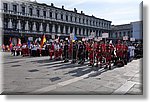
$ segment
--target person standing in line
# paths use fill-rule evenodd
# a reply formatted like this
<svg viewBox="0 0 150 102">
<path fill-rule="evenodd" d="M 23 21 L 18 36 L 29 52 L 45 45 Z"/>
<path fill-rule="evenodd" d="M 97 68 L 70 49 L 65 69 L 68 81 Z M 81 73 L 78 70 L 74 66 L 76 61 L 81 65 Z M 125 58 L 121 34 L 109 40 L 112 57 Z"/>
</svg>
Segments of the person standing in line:
<svg viewBox="0 0 150 102">
<path fill-rule="evenodd" d="M 128 51 L 128 47 L 126 42 L 124 42 L 123 47 L 123 56 L 124 64 L 127 65 L 127 61 Z"/>
<path fill-rule="evenodd" d="M 71 63 L 76 63 L 77 59 L 77 54 L 78 46 L 75 41 L 74 43 L 73 41 L 73 57 L 72 55 L 73 58 Z"/>
<path fill-rule="evenodd" d="M 60 47 L 58 42 L 56 42 L 55 46 L 54 44 L 55 54 L 55 60 L 59 60 L 59 51 Z"/>
<path fill-rule="evenodd" d="M 51 41 L 49 48 L 49 53 L 50 59 L 51 61 L 54 54 L 54 45 Z"/>
<path fill-rule="evenodd" d="M 85 56 L 86 60 L 88 60 L 89 48 L 89 44 L 87 40 L 85 43 L 86 47 Z"/>
<path fill-rule="evenodd" d="M 93 42 L 90 42 L 89 51 L 89 58 L 90 62 L 88 66 L 94 66 L 94 55 L 93 57 L 94 51 L 94 47 L 92 46 L 94 46 Z"/>
<path fill-rule="evenodd" d="M 79 60 L 78 64 L 84 64 L 84 59 L 85 61 L 84 57 L 85 53 L 84 54 L 85 49 L 84 45 L 81 41 L 79 44 L 78 54 L 79 58 Z"/>
<path fill-rule="evenodd" d="M 69 55 L 69 49 L 68 42 L 65 42 L 64 49 L 64 62 L 69 62 L 69 58 L 68 53 Z"/>
</svg>

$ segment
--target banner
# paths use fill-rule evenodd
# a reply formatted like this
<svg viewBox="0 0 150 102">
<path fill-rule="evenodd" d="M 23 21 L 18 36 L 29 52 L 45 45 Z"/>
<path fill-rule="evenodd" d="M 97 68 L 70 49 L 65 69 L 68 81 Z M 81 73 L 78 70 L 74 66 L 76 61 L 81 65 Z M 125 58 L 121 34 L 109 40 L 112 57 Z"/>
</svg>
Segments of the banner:
<svg viewBox="0 0 150 102">
<path fill-rule="evenodd" d="M 30 41 L 33 41 L 33 37 L 28 37 L 29 42 Z"/>
<path fill-rule="evenodd" d="M 52 39 L 55 39 L 55 35 L 52 35 Z"/>
<path fill-rule="evenodd" d="M 123 39 L 124 40 L 128 40 L 128 36 L 124 36 Z"/>
<path fill-rule="evenodd" d="M 135 41 L 135 38 L 130 38 L 130 41 Z"/>
<path fill-rule="evenodd" d="M 109 33 L 102 33 L 102 38 L 108 38 L 109 37 Z"/>
<path fill-rule="evenodd" d="M 98 41 L 101 41 L 102 39 L 102 37 L 98 37 Z"/>
<path fill-rule="evenodd" d="M 70 40 L 74 40 L 74 34 L 72 33 L 70 33 Z"/>
<path fill-rule="evenodd" d="M 95 33 L 93 32 L 91 32 L 91 37 L 94 38 L 95 37 Z"/>
</svg>

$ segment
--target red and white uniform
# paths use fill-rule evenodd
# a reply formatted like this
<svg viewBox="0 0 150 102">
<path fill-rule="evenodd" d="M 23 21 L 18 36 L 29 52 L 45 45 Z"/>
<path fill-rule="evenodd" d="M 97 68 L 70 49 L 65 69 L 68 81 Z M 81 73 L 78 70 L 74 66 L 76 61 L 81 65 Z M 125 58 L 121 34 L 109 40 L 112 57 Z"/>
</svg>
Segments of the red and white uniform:
<svg viewBox="0 0 150 102">
<path fill-rule="evenodd" d="M 50 47 L 49 51 L 50 59 L 52 59 L 52 57 L 54 54 L 54 47 L 53 43 Z"/>
<path fill-rule="evenodd" d="M 59 57 L 59 51 L 60 47 L 59 44 L 55 44 L 54 47 L 54 51 L 55 59 L 58 59 Z"/>
<path fill-rule="evenodd" d="M 122 58 L 123 56 L 123 45 L 121 44 L 117 44 L 116 47 L 116 53 L 117 57 L 118 57 Z"/>
<path fill-rule="evenodd" d="M 105 46 L 105 54 L 104 55 L 106 59 L 106 62 L 110 62 L 112 57 L 111 56 L 111 49 L 109 44 L 108 44 L 106 45 Z"/>
<path fill-rule="evenodd" d="M 93 64 L 94 55 L 93 44 L 89 46 L 88 51 L 89 49 L 89 54 L 90 64 Z"/>
<path fill-rule="evenodd" d="M 97 44 L 96 51 L 96 55 L 97 63 L 98 65 L 98 62 L 102 63 L 102 55 L 103 57 L 102 50 L 102 44 Z"/>
</svg>

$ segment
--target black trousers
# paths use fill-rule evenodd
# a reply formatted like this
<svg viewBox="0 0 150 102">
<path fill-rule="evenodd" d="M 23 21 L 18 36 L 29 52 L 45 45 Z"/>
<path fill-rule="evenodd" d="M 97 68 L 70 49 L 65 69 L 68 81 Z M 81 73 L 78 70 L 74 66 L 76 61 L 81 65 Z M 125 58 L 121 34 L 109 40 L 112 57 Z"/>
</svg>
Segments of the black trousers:
<svg viewBox="0 0 150 102">
<path fill-rule="evenodd" d="M 88 59 L 88 51 L 86 51 L 85 54 L 85 58 Z"/>
<path fill-rule="evenodd" d="M 69 54 L 68 51 L 64 51 L 64 58 L 67 59 L 69 58 L 68 55 Z"/>
<path fill-rule="evenodd" d="M 73 59 L 76 59 L 77 53 L 76 51 L 73 51 Z"/>
<path fill-rule="evenodd" d="M 85 53 L 84 52 L 80 52 L 78 55 L 79 59 L 80 60 L 84 61 L 85 59 Z"/>
</svg>

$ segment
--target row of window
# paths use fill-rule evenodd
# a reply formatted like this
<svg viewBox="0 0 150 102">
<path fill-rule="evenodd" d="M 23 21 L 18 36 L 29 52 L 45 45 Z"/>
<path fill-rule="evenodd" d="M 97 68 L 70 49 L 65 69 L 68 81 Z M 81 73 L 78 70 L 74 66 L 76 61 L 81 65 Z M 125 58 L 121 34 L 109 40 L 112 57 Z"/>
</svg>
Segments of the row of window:
<svg viewBox="0 0 150 102">
<path fill-rule="evenodd" d="M 132 33 L 132 31 L 129 31 L 125 32 L 116 32 L 112 35 L 114 35 L 114 37 L 118 37 L 129 36 L 130 37 Z"/>
<path fill-rule="evenodd" d="M 18 23 L 15 19 L 12 23 L 12 29 L 14 30 L 18 30 L 17 27 L 17 23 Z M 26 22 L 24 21 L 22 21 L 21 24 L 21 30 L 24 31 L 25 31 Z M 33 31 L 33 26 L 34 26 L 33 22 L 29 22 L 28 25 L 29 23 L 28 28 L 29 26 L 29 31 Z M 41 23 L 37 22 L 36 23 L 36 31 L 39 32 L 40 30 Z M 82 29 L 83 36 L 84 34 L 85 36 L 85 32 L 86 32 L 86 36 L 89 32 L 89 29 Z M 8 29 L 8 22 L 6 21 L 2 24 L 4 24 L 4 29 Z M 43 32 L 46 32 L 46 28 L 47 24 L 45 23 L 43 23 Z M 58 25 L 55 25 L 55 32 L 58 33 Z M 63 26 L 61 26 L 60 29 L 60 33 L 63 33 Z M 96 30 L 96 34 L 97 36 L 99 32 L 100 35 L 101 31 Z M 49 31 L 52 32 L 52 25 L 50 25 Z M 73 32 L 73 27 L 70 27 L 70 32 Z M 67 30 L 64 32 L 68 32 L 68 27 L 67 25 L 65 30 Z M 75 34 L 77 34 L 77 27 L 75 27 Z M 81 35 L 81 28 L 79 28 L 79 35 Z M 90 31 L 91 32 L 92 32 L 91 28 Z"/>
<path fill-rule="evenodd" d="M 89 25 L 97 26 L 101 27 L 105 27 L 110 28 L 110 23 L 106 23 L 95 21 L 93 21 L 91 20 L 78 18 L 78 21 L 76 16 L 75 18 L 74 16 L 74 20 L 73 21 L 73 16 L 70 16 L 70 21 L 72 22 L 81 23 Z M 55 19 L 58 19 L 69 21 L 69 16 L 67 15 L 64 16 L 63 14 L 60 14 L 60 18 L 58 17 L 58 13 L 56 11 L 55 15 Z M 26 11 L 25 8 L 26 10 L 25 6 L 20 7 L 22 8 L 22 12 L 21 13 L 22 15 L 26 15 Z M 7 12 L 8 11 L 8 7 L 7 3 L 4 3 L 4 12 Z M 17 5 L 13 5 L 13 12 L 16 13 L 17 13 Z M 32 16 L 33 16 L 33 8 L 29 8 L 29 15 Z M 46 18 L 48 16 L 46 10 L 44 10 L 43 13 L 43 17 Z M 36 16 L 39 17 L 40 17 L 40 11 L 38 8 L 36 11 Z M 52 18 L 53 18 L 53 14 L 51 10 L 49 13 L 49 17 Z"/>
</svg>

